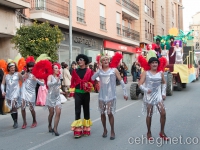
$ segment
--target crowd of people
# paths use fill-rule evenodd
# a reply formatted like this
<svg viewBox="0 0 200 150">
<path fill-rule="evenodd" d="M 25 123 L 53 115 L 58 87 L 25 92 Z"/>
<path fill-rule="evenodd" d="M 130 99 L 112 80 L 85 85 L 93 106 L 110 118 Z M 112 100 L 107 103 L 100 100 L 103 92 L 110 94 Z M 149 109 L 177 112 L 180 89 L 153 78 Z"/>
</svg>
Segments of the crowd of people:
<svg viewBox="0 0 200 150">
<path fill-rule="evenodd" d="M 76 57 L 76 61 L 72 62 L 70 67 L 64 62 L 60 63 L 52 63 L 48 61 L 39 65 L 35 63 L 34 58 L 30 59 L 26 63 L 26 70 L 21 72 L 19 71 L 15 62 L 9 62 L 6 67 L 7 75 L 2 70 L 0 71 L 1 79 L 0 103 L 2 109 L 4 99 L 6 100 L 6 105 L 10 110 L 11 115 L 14 122 L 13 128 L 18 128 L 18 108 L 21 108 L 23 122 L 22 129 L 26 129 L 27 125 L 26 116 L 26 107 L 28 106 L 33 118 L 31 128 L 35 128 L 37 125 L 35 105 L 44 105 L 49 110 L 48 121 L 48 131 L 55 134 L 55 136 L 59 136 L 58 129 L 58 125 L 60 118 L 62 106 L 62 96 L 67 99 L 74 98 L 75 111 L 75 119 L 71 125 L 71 129 L 74 133 L 74 137 L 78 138 L 82 136 L 90 136 L 91 132 L 92 121 L 90 118 L 90 92 L 94 91 L 99 92 L 98 101 L 98 109 L 100 113 L 103 129 L 102 137 L 106 139 L 108 132 L 106 125 L 106 114 L 108 117 L 111 129 L 110 134 L 110 140 L 115 140 L 114 121 L 114 115 L 116 108 L 116 85 L 120 84 L 122 88 L 124 99 L 127 100 L 128 96 L 127 90 L 125 85 L 127 82 L 128 67 L 123 61 L 121 65 L 120 62 L 123 56 L 119 53 L 115 53 L 111 60 L 107 55 L 101 56 L 94 65 L 90 64 L 89 59 L 86 55 L 80 54 Z M 148 131 L 147 136 L 149 140 L 152 140 L 151 129 L 151 118 L 153 110 L 157 108 L 161 115 L 161 128 L 160 135 L 164 140 L 168 140 L 168 139 L 164 132 L 165 118 L 165 108 L 163 102 L 166 94 L 165 92 L 166 86 L 163 74 L 161 70 L 158 70 L 160 61 L 157 57 L 148 59 L 150 60 L 146 64 L 147 66 L 139 66 L 144 63 L 140 60 L 139 63 L 134 62 L 131 69 L 131 73 L 133 76 L 134 83 L 140 77 L 141 71 L 141 67 L 145 69 L 139 82 L 139 86 L 144 92 L 144 100 L 143 109 L 147 114 L 147 125 Z M 41 68 L 44 64 L 46 68 L 42 71 L 48 74 L 47 78 L 43 78 L 43 76 L 38 76 L 38 72 L 42 73 L 41 70 L 38 71 L 35 66 Z M 155 81 L 155 90 L 147 86 Z M 81 120 L 81 107 L 83 107 L 84 118 Z M 54 116 L 54 125 L 51 124 Z M 0 112 L 3 114 L 2 110 Z M 49 62 L 50 68 L 48 65 Z"/>
</svg>

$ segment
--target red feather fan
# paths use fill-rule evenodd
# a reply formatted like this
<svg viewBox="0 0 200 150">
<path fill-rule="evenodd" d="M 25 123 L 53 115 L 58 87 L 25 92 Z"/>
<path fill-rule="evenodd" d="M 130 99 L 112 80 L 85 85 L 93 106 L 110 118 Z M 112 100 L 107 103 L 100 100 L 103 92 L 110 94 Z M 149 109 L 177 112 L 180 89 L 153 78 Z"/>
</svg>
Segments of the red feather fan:
<svg viewBox="0 0 200 150">
<path fill-rule="evenodd" d="M 152 50 L 155 50 L 156 46 L 156 44 L 154 43 L 150 44 L 149 43 L 146 48 L 148 49 L 146 50 L 150 50 L 150 49 L 149 45 L 153 46 L 152 47 Z"/>
<path fill-rule="evenodd" d="M 26 62 L 24 58 L 23 57 L 19 59 L 21 60 L 18 61 L 18 66 L 17 64 L 18 68 L 18 71 L 21 72 L 24 68 L 26 66 Z"/>
<path fill-rule="evenodd" d="M 114 56 L 113 56 L 109 66 L 111 67 L 109 68 L 117 68 L 120 62 L 123 57 L 121 53 L 117 52 L 116 52 Z"/>
<path fill-rule="evenodd" d="M 97 65 L 98 64 L 100 64 L 100 61 L 101 55 L 97 55 L 96 58 Z"/>
<path fill-rule="evenodd" d="M 145 71 L 150 70 L 150 67 L 146 59 L 146 58 L 141 55 L 139 56 L 138 57 L 138 61 L 140 65 Z"/>
<path fill-rule="evenodd" d="M 52 63 L 48 60 L 42 60 L 38 62 L 38 64 L 37 62 L 33 68 L 32 73 L 36 78 L 40 79 L 44 79 L 46 84 L 47 84 L 47 79 L 49 75 L 53 74 Z"/>
<path fill-rule="evenodd" d="M 28 56 L 26 59 L 26 64 L 30 62 L 35 62 L 35 60 L 33 56 Z"/>
<path fill-rule="evenodd" d="M 164 73 L 164 70 L 167 64 L 167 59 L 165 57 L 161 57 L 160 59 L 159 57 L 160 65 L 159 63 L 157 71 L 160 72 L 158 71 L 163 71 Z"/>
<path fill-rule="evenodd" d="M 7 64 L 5 60 L 0 60 L 0 69 L 2 69 L 4 73 L 4 74 L 8 74 L 7 69 Z"/>
</svg>

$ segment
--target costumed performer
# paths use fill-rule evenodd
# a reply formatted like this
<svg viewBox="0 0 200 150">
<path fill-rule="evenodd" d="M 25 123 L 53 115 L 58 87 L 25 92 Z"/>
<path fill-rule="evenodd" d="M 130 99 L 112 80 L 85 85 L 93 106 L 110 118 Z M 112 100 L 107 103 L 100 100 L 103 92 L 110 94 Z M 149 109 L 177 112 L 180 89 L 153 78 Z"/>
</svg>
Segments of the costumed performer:
<svg viewBox="0 0 200 150">
<path fill-rule="evenodd" d="M 27 127 L 26 114 L 26 107 L 28 104 L 29 108 L 29 109 L 32 115 L 33 121 L 31 127 L 32 128 L 36 127 L 37 125 L 36 117 L 36 113 L 34 107 L 35 107 L 36 93 L 35 89 L 38 82 L 39 85 L 44 85 L 44 81 L 41 81 L 35 77 L 32 73 L 32 70 L 35 64 L 35 60 L 33 56 L 30 56 L 26 58 L 26 69 L 27 69 L 25 74 L 23 75 L 24 81 L 22 85 L 21 93 L 21 97 L 22 101 L 21 110 L 23 121 L 22 129 L 25 129 Z"/>
<path fill-rule="evenodd" d="M 155 49 L 157 58 L 160 58 L 161 56 L 161 50 L 160 39 L 158 37 L 156 40 L 156 44 Z"/>
<path fill-rule="evenodd" d="M 170 57 L 174 57 L 173 56 L 176 52 L 175 60 L 175 64 L 183 64 L 183 54 L 182 45 L 182 41 L 177 40 L 174 42 L 176 46 L 175 45 L 174 50 Z"/>
<path fill-rule="evenodd" d="M 99 99 L 98 104 L 98 108 L 100 112 L 101 116 L 101 119 L 104 131 L 102 137 L 107 137 L 106 118 L 105 112 L 106 113 L 107 113 L 109 120 L 111 128 L 111 133 L 110 140 L 114 140 L 115 139 L 114 122 L 114 118 L 113 114 L 115 113 L 116 107 L 116 98 L 117 100 L 116 93 L 116 78 L 118 78 L 123 90 L 124 99 L 127 100 L 128 98 L 127 90 L 126 89 L 125 84 L 119 72 L 116 68 L 119 64 L 121 59 L 122 59 L 122 54 L 118 53 L 114 53 L 116 54 L 113 57 L 111 63 L 109 57 L 105 55 L 100 58 L 100 67 L 102 63 L 102 65 L 96 73 L 92 76 L 92 80 L 95 80 L 98 76 L 100 79 L 100 89 L 98 99 Z"/>
<path fill-rule="evenodd" d="M 60 119 L 61 109 L 62 108 L 61 101 L 60 92 L 61 80 L 61 74 L 60 70 L 61 68 L 60 64 L 56 63 L 54 63 L 52 67 L 53 71 L 53 73 L 52 74 L 48 76 L 47 84 L 48 88 L 48 92 L 46 102 L 46 106 L 47 106 L 49 110 L 48 123 L 49 121 L 48 129 L 49 127 L 49 132 L 55 133 L 55 136 L 59 136 L 59 134 L 57 130 L 58 124 Z M 55 115 L 54 122 L 54 126 L 52 129 L 52 120 L 54 115 L 54 111 L 56 113 Z"/>
<path fill-rule="evenodd" d="M 139 86 L 142 91 L 144 91 L 143 104 L 143 110 L 142 108 L 143 113 L 147 113 L 146 119 L 147 129 L 147 139 L 149 140 L 153 140 L 152 134 L 151 131 L 151 123 L 153 112 L 155 113 L 159 111 L 160 115 L 160 121 L 161 125 L 160 136 L 163 140 L 169 140 L 164 131 L 165 124 L 166 118 L 166 113 L 164 103 L 163 101 L 166 97 L 166 84 L 163 72 L 167 62 L 166 58 L 162 57 L 159 60 L 156 56 L 152 57 L 148 61 L 142 56 L 138 56 L 138 61 L 144 69 L 143 74 L 142 72 L 141 78 L 139 82 Z"/>
<path fill-rule="evenodd" d="M 93 72 L 93 71 L 85 66 L 88 65 L 89 61 L 89 60 L 87 56 L 83 54 L 79 54 L 76 58 L 76 62 L 78 63 L 79 67 L 79 68 L 73 70 L 72 75 L 70 90 L 71 94 L 72 95 L 74 91 L 75 107 L 75 120 L 71 125 L 71 130 L 74 131 L 74 137 L 77 138 L 81 137 L 83 133 L 84 136 L 89 136 L 90 134 L 90 126 L 92 125 L 92 121 L 90 119 L 90 92 L 94 89 L 93 86 L 93 82 L 91 79 Z M 81 105 L 83 105 L 84 118 L 82 122 L 81 118 Z M 83 129 L 82 127 L 83 125 Z"/>
<path fill-rule="evenodd" d="M 174 51 L 174 46 L 175 48 L 174 42 L 174 38 L 172 35 L 170 38 L 170 47 L 168 56 L 169 58 L 169 64 L 175 64 L 175 59 L 176 53 L 171 57 L 170 57 Z"/>
<path fill-rule="evenodd" d="M 17 66 L 15 62 L 9 62 L 7 65 L 7 70 L 8 74 L 4 74 L 3 80 L 1 86 L 2 95 L 5 96 L 6 102 L 6 104 L 10 110 L 12 118 L 14 122 L 13 128 L 17 128 L 18 126 L 18 113 L 17 109 L 19 105 L 19 102 L 18 102 L 20 95 L 20 85 L 19 81 L 23 82 L 23 79 L 21 73 L 18 72 L 18 70 Z M 6 84 L 6 88 L 5 86 Z"/>
<path fill-rule="evenodd" d="M 169 55 L 168 57 L 169 50 L 166 49 L 166 45 L 164 45 L 164 48 L 161 53 L 162 57 L 165 57 L 167 61 L 167 65 L 169 62 Z"/>
</svg>

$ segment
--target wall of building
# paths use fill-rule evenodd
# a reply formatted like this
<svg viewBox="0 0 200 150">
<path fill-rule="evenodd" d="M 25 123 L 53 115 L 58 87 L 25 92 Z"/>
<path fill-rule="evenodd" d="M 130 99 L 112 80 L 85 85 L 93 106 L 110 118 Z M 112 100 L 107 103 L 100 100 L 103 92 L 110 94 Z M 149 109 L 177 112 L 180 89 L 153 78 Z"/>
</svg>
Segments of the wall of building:
<svg viewBox="0 0 200 150">
<path fill-rule="evenodd" d="M 0 18 L 1 22 L 0 25 L 0 34 L 13 35 L 14 35 L 16 30 L 15 25 L 16 18 L 15 11 L 9 8 L 8 8 L 5 6 L 0 5 L 0 15 L 1 13 Z"/>
<path fill-rule="evenodd" d="M 5 38 L 0 38 L 0 59 L 8 60 L 6 59 L 10 58 L 8 59 L 14 59 L 15 57 L 18 53 L 18 51 L 13 48 L 15 46 L 10 42 L 11 40 L 11 38 L 7 37 L 3 37 Z"/>
</svg>

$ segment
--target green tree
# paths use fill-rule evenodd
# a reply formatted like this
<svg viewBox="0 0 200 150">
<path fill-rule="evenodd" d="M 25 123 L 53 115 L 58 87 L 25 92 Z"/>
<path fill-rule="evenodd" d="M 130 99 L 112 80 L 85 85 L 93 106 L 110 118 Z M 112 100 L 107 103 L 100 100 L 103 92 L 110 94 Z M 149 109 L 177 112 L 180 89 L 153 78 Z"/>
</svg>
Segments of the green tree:
<svg viewBox="0 0 200 150">
<path fill-rule="evenodd" d="M 32 56 L 36 57 L 35 58 L 35 59 L 41 55 L 42 54 L 47 54 L 51 59 L 51 61 L 55 62 L 58 60 L 58 56 L 57 51 L 59 44 L 63 39 L 63 35 L 61 31 L 58 27 L 58 26 L 51 27 L 49 23 L 47 22 L 41 23 L 37 23 L 36 21 L 30 26 L 23 26 L 18 29 L 17 30 L 16 34 L 13 38 L 11 42 L 15 44 L 15 48 L 19 50 L 19 51 L 23 57 Z"/>
</svg>

